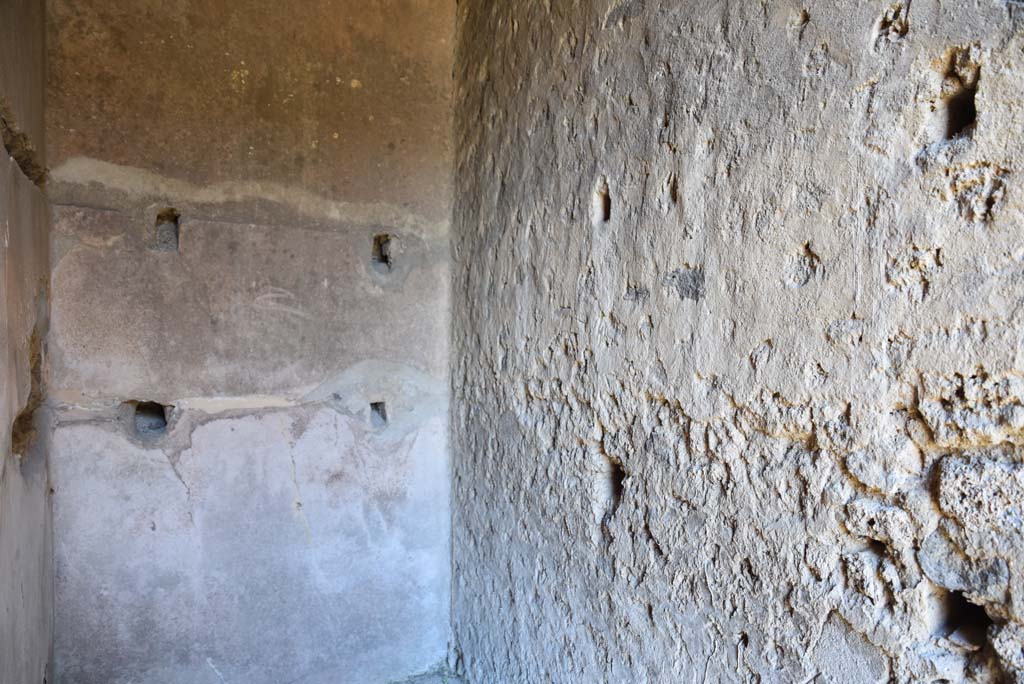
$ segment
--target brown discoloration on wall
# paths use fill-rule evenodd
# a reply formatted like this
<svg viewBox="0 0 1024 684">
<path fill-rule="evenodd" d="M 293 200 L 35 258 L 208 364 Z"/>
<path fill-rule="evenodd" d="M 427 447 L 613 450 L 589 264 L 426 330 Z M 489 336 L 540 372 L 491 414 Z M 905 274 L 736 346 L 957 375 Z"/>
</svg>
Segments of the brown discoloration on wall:
<svg viewBox="0 0 1024 684">
<path fill-rule="evenodd" d="M 39 156 L 43 148 L 44 43 L 43 3 L 32 0 L 0 1 L 0 229 L 0 489 L 0 682 L 43 682 L 50 678 L 53 628 L 53 580 L 47 418 L 41 404 L 47 316 L 49 213 L 46 199 L 37 184 L 43 179 Z"/>
<path fill-rule="evenodd" d="M 45 10 L 44 3 L 33 0 L 6 0 L 0 4 L 0 112 L 9 123 L 24 136 L 24 140 L 38 151 L 42 151 L 44 147 L 45 51 L 43 38 Z"/>
<path fill-rule="evenodd" d="M 449 114 L 453 11 L 452 0 L 317 0 L 295 4 L 276 0 L 191 2 L 91 0 L 55 0 L 50 3 L 48 128 L 51 135 L 50 166 L 57 170 L 70 159 L 87 157 L 205 186 L 236 180 L 278 184 L 328 198 L 399 205 L 437 221 L 446 216 L 450 169 Z M 73 188 L 90 180 L 79 178 L 55 186 L 55 196 L 89 204 L 103 203 L 103 188 Z"/>
</svg>

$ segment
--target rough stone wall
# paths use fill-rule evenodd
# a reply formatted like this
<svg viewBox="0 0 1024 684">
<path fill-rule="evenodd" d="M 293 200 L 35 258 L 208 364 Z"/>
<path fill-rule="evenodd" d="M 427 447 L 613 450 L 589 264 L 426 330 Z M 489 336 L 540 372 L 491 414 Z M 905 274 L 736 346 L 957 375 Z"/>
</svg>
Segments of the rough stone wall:
<svg viewBox="0 0 1024 684">
<path fill-rule="evenodd" d="M 1024 7 L 1004 0 L 705 2 L 465 2 L 458 19 L 453 388 L 454 660 L 473 682 L 1024 682 L 1024 380 L 1021 353 L 1022 274 Z"/>
<path fill-rule="evenodd" d="M 450 574 L 447 440 L 450 112 L 454 4 L 446 0 L 286 3 L 274 1 L 185 3 L 54 0 L 49 4 L 49 153 L 54 214 L 51 401 L 56 413 L 53 460 L 57 603 L 56 665 L 62 684 L 279 682 L 388 682 L 425 672 L 444 660 L 449 636 Z"/>
<path fill-rule="evenodd" d="M 44 29 L 42 2 L 0 2 L 0 238 L 0 355 L 5 366 L 0 378 L 0 683 L 46 682 L 52 649 L 52 544 L 46 456 L 47 417 L 40 409 L 44 345 L 48 315 L 47 306 L 49 212 L 40 186 L 43 143 Z"/>
</svg>

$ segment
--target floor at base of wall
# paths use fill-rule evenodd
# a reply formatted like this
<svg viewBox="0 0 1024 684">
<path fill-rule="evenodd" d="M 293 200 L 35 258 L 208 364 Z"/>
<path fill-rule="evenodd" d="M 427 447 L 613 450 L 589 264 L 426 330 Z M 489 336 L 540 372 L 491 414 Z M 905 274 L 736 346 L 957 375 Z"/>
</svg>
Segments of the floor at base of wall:
<svg viewBox="0 0 1024 684">
<path fill-rule="evenodd" d="M 465 681 L 453 675 L 452 674 L 428 674 L 416 676 L 407 680 L 400 684 L 467 684 Z"/>
</svg>

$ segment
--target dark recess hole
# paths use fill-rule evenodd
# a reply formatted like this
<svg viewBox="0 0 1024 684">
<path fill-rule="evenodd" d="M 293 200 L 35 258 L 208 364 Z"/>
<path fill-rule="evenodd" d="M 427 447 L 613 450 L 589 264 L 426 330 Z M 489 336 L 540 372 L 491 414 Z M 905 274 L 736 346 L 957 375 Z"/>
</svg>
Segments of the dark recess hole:
<svg viewBox="0 0 1024 684">
<path fill-rule="evenodd" d="M 624 487 L 623 484 L 626 475 L 620 464 L 613 463 L 610 479 L 612 495 L 612 511 L 617 510 L 618 506 L 621 501 Z"/>
<path fill-rule="evenodd" d="M 605 224 L 611 220 L 612 214 L 612 201 L 609 186 L 606 177 L 602 176 L 599 179 L 594 191 L 592 202 L 592 220 L 595 225 Z"/>
<path fill-rule="evenodd" d="M 372 262 L 374 269 L 381 273 L 389 273 L 392 269 L 392 237 L 388 234 L 379 234 L 374 236 L 373 240 L 372 257 Z"/>
<path fill-rule="evenodd" d="M 977 88 L 965 89 L 949 98 L 945 103 L 947 124 L 946 139 L 951 139 L 965 135 L 976 122 L 977 116 L 976 96 Z"/>
<path fill-rule="evenodd" d="M 157 437 L 166 433 L 168 423 L 169 407 L 155 402 L 136 402 L 134 410 L 134 428 L 137 435 L 142 438 L 149 439 Z"/>
<path fill-rule="evenodd" d="M 600 205 L 600 214 L 602 222 L 608 222 L 611 218 L 611 198 L 607 191 L 600 195 L 599 199 Z"/>
<path fill-rule="evenodd" d="M 984 647 L 989 627 L 994 623 L 982 607 L 968 601 L 961 591 L 949 592 L 945 599 L 943 629 L 944 634 L 953 640 L 965 643 L 978 648 Z"/>
<path fill-rule="evenodd" d="M 886 545 L 879 540 L 869 539 L 868 542 L 868 548 L 876 555 L 882 558 L 886 557 L 888 554 L 888 549 Z"/>
<path fill-rule="evenodd" d="M 607 504 L 606 513 L 606 518 L 609 518 L 615 514 L 621 502 L 624 489 L 624 481 L 626 478 L 626 474 L 620 462 L 616 460 L 606 457 L 606 465 L 607 469 L 604 474 L 606 479 L 604 486 Z"/>
<path fill-rule="evenodd" d="M 375 428 L 382 428 L 386 426 L 388 422 L 388 418 L 386 404 L 385 402 L 374 402 L 370 404 L 370 413 L 371 425 Z"/>
<path fill-rule="evenodd" d="M 165 252 L 177 252 L 179 248 L 180 220 L 180 214 L 176 209 L 170 208 L 166 208 L 157 213 L 155 225 L 155 233 L 154 250 Z"/>
</svg>

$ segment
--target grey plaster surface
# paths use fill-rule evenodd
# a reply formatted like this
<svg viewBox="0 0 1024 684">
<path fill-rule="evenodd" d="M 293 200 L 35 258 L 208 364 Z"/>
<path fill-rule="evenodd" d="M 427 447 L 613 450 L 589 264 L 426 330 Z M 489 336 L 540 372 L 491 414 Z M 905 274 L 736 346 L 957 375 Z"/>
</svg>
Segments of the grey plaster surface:
<svg viewBox="0 0 1024 684">
<path fill-rule="evenodd" d="M 372 429 L 367 416 L 348 416 L 338 406 L 325 405 L 214 417 L 190 414 L 173 418 L 168 435 L 139 441 L 129 421 L 91 419 L 58 428 L 53 447 L 57 590 L 57 666 L 62 684 L 219 684 L 223 682 L 333 684 L 382 684 L 434 668 L 447 646 L 450 569 L 448 549 L 448 475 L 442 418 L 436 417 L 411 427 Z"/>
<path fill-rule="evenodd" d="M 204 221 L 186 214 L 181 217 L 178 251 L 155 251 L 156 227 L 154 221 L 119 212 L 60 207 L 55 210 L 52 349 L 54 393 L 71 392 L 98 398 L 178 399 L 259 395 L 298 399 L 321 384 L 328 376 L 367 358 L 415 366 L 442 383 L 446 366 L 447 259 L 443 245 L 395 231 L 393 269 L 383 276 L 372 267 L 373 238 L 380 228 L 351 226 L 346 231 Z"/>
<path fill-rule="evenodd" d="M 46 467 L 46 436 L 38 439 L 31 451 L 16 459 L 8 452 L 0 466 L 0 682 L 18 684 L 22 682 L 43 682 L 45 677 L 52 677 L 51 665 L 53 633 L 53 592 L 52 533 L 48 475 Z"/>
</svg>

